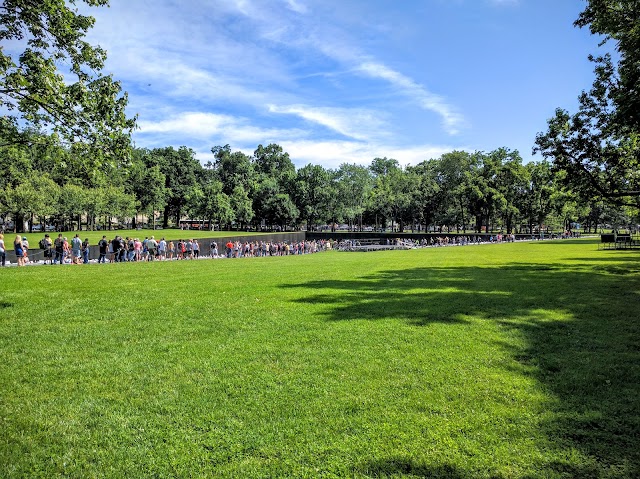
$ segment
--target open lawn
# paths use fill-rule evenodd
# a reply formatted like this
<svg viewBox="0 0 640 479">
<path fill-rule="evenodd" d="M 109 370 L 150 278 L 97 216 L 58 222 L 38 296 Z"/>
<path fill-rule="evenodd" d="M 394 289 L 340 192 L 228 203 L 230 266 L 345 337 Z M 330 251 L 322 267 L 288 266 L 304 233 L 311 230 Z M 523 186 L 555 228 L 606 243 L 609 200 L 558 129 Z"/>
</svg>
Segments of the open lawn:
<svg viewBox="0 0 640 479">
<path fill-rule="evenodd" d="M 625 251 L 597 251 L 596 244 L 585 240 L 472 246 L 372 253 L 323 253 L 310 256 L 0 269 L 0 475 L 4 477 L 295 477 L 608 478 L 640 477 L 640 253 Z"/>
</svg>

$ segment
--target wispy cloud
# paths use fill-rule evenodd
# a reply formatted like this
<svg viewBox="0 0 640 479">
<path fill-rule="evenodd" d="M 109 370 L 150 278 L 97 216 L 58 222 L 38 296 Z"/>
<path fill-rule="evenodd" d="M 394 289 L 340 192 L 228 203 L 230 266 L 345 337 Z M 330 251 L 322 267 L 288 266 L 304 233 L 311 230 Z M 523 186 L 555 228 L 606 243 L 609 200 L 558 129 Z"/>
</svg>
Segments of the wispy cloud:
<svg viewBox="0 0 640 479">
<path fill-rule="evenodd" d="M 257 127 L 247 118 L 219 114 L 199 112 L 184 112 L 160 121 L 139 121 L 140 135 L 160 134 L 173 139 L 180 138 L 186 141 L 190 139 L 209 140 L 214 144 L 222 142 L 242 146 L 249 144 L 256 146 L 260 143 L 276 142 L 283 138 L 285 139 L 298 138 L 304 135 L 304 132 L 298 129 L 286 129 L 264 128 Z"/>
<path fill-rule="evenodd" d="M 252 4 L 249 0 L 229 0 L 229 4 L 236 8 L 242 14 L 250 17 L 255 10 Z"/>
<path fill-rule="evenodd" d="M 363 73 L 375 78 L 384 79 L 410 96 L 423 108 L 438 113 L 443 119 L 444 127 L 448 133 L 453 135 L 459 133 L 460 128 L 463 124 L 464 120 L 461 114 L 460 114 L 440 96 L 434 94 L 404 75 L 391 69 L 384 65 L 373 62 L 366 62 L 359 65 L 358 70 Z"/>
<path fill-rule="evenodd" d="M 327 30 L 316 28 L 305 29 L 305 36 L 298 37 L 292 36 L 292 32 L 288 30 L 284 36 L 284 31 L 279 31 L 278 41 L 287 42 L 292 45 L 298 45 L 298 48 L 311 48 L 325 56 L 341 64 L 348 72 L 352 72 L 372 78 L 385 81 L 396 90 L 415 100 L 421 108 L 438 114 L 442 119 L 443 127 L 448 134 L 455 135 L 467 124 L 462 113 L 443 96 L 434 93 L 408 76 L 389 67 L 379 60 L 350 43 L 343 33 L 327 26 Z"/>
<path fill-rule="evenodd" d="M 447 97 L 432 92 L 419 80 L 392 68 L 349 28 L 343 18 L 328 22 L 328 7 L 315 0 L 282 0 L 268 3 L 251 0 L 212 0 L 198 4 L 158 1 L 153 3 L 112 0 L 110 9 L 100 9 L 93 36 L 108 50 L 109 58 L 107 68 L 123 81 L 130 94 L 131 112 L 140 114 L 140 130 L 134 135 L 139 146 L 187 145 L 199 151 L 207 151 L 207 145 L 230 144 L 233 148 L 252 151 L 259 143 L 275 142 L 287 147 L 295 161 L 337 164 L 345 161 L 367 163 L 377 156 L 390 156 L 404 162 L 420 161 L 429 157 L 431 152 L 445 151 L 438 147 L 405 145 L 404 141 L 415 143 L 401 126 L 406 102 L 396 102 L 399 93 L 428 113 L 426 122 L 441 121 L 443 131 L 455 135 L 464 125 L 464 118 Z M 373 89 L 381 93 L 370 103 Z"/>
<path fill-rule="evenodd" d="M 397 159 L 401 165 L 416 164 L 422 161 L 438 157 L 453 150 L 452 146 L 424 145 L 417 145 L 400 147 L 396 145 L 377 143 L 366 143 L 350 141 L 317 141 L 300 140 L 296 141 L 286 141 L 281 144 L 290 155 L 292 159 L 297 160 L 299 167 L 309 163 L 322 165 L 326 168 L 336 168 L 343 163 L 352 163 L 364 165 L 369 165 L 375 157 L 385 157 Z"/>
<path fill-rule="evenodd" d="M 375 139 L 361 141 L 356 139 L 334 140 L 319 140 L 313 137 L 310 131 L 296 128 L 288 129 L 265 129 L 254 126 L 249 119 L 227 115 L 198 112 L 179 113 L 161 121 L 141 121 L 139 135 L 156 139 L 162 139 L 162 145 L 190 145 L 196 149 L 198 159 L 203 162 L 213 159 L 208 149 L 215 145 L 229 144 L 234 149 L 250 155 L 258 144 L 278 143 L 289 153 L 295 164 L 299 167 L 309 163 L 320 164 L 327 168 L 336 168 L 343 163 L 353 163 L 367 165 L 375 158 L 384 156 L 396 159 L 402 164 L 415 164 L 426 159 L 435 158 L 455 148 L 448 145 L 396 145 Z"/>
<path fill-rule="evenodd" d="M 309 11 L 306 5 L 305 5 L 299 0 L 286 0 L 286 3 L 289 9 L 297 13 L 301 14 L 305 14 Z"/>
<path fill-rule="evenodd" d="M 295 105 L 285 106 L 269 105 L 269 111 L 274 113 L 294 115 L 298 116 L 308 121 L 321 125 L 347 137 L 359 140 L 365 140 L 375 136 L 379 136 L 384 134 L 383 127 L 385 123 L 382 119 L 382 114 L 368 109 L 331 108 L 329 107 L 311 107 L 304 105 Z"/>
</svg>

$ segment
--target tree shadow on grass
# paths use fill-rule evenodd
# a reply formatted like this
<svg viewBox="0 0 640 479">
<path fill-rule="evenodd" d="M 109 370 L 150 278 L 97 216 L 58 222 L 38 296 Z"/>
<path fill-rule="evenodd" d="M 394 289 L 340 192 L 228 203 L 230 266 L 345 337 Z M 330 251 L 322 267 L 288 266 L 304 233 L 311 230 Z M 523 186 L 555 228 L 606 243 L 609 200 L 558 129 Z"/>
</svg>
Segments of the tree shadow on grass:
<svg viewBox="0 0 640 479">
<path fill-rule="evenodd" d="M 453 324 L 469 321 L 471 317 L 494 321 L 505 327 L 517 329 L 525 338 L 527 347 L 514 349 L 512 353 L 555 398 L 552 419 L 542 427 L 551 444 L 563 451 L 577 450 L 587 457 L 587 461 L 555 460 L 541 466 L 551 474 L 569 477 L 640 477 L 640 276 L 636 259 L 627 255 L 609 266 L 583 257 L 577 265 L 513 263 L 498 267 L 438 267 L 383 271 L 353 280 L 319 280 L 299 285 L 285 285 L 309 290 L 309 294 L 296 301 L 326 305 L 323 315 L 330 321 L 402 319 L 416 326 L 425 326 L 435 322 Z M 392 459 L 362 465 L 359 472 L 376 477 L 392 474 L 412 474 L 421 477 L 465 477 L 463 471 L 430 470 L 414 463 Z"/>
<path fill-rule="evenodd" d="M 555 238 L 551 239 L 545 236 L 545 240 L 541 241 L 533 241 L 537 244 L 544 245 L 574 245 L 578 244 L 582 245 L 589 244 L 597 245 L 601 243 L 601 238 L 592 238 L 584 239 L 586 238 L 570 239 L 563 239 Z"/>
<path fill-rule="evenodd" d="M 640 250 L 638 256 L 624 256 L 616 254 L 609 255 L 597 258 L 569 258 L 573 261 L 581 261 L 584 263 L 580 266 L 591 269 L 593 272 L 598 273 L 602 272 L 619 275 L 625 275 L 640 273 Z"/>
<path fill-rule="evenodd" d="M 453 465 L 448 464 L 433 466 L 426 466 L 410 459 L 402 458 L 391 458 L 386 460 L 372 461 L 364 464 L 359 468 L 359 472 L 369 477 L 396 477 L 399 475 L 406 475 L 412 477 L 435 479 L 473 479 L 473 476 Z"/>
<path fill-rule="evenodd" d="M 620 252 L 612 252 L 613 254 L 605 256 L 598 257 L 584 258 L 578 258 L 572 257 L 566 259 L 573 261 L 583 261 L 587 263 L 608 262 L 614 262 L 627 263 L 631 268 L 638 267 L 637 261 L 640 260 L 640 250 L 638 250 L 638 254 L 636 256 L 632 255 L 628 256 L 623 256 L 618 253 Z M 636 262 L 634 266 L 633 262 Z"/>
</svg>

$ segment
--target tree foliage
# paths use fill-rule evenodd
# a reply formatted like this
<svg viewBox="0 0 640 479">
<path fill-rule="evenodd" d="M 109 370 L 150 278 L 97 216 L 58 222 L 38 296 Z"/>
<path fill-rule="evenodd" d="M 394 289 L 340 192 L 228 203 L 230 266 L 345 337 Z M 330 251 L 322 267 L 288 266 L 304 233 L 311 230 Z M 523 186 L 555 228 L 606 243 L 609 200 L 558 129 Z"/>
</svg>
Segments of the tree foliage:
<svg viewBox="0 0 640 479">
<path fill-rule="evenodd" d="M 334 219 L 343 219 L 352 223 L 364 213 L 369 199 L 373 184 L 373 178 L 370 170 L 365 166 L 354 164 L 343 163 L 336 172 L 335 176 L 336 180 L 337 202 L 334 211 Z"/>
<path fill-rule="evenodd" d="M 321 220 L 324 224 L 329 221 L 331 200 L 335 193 L 331 172 L 319 165 L 308 164 L 297 171 L 294 192 L 295 201 L 300 213 L 300 219 L 306 222 L 309 228 L 314 228 Z"/>
<path fill-rule="evenodd" d="M 69 143 L 82 142 L 112 161 L 121 161 L 129 146 L 131 132 L 135 127 L 135 119 L 126 116 L 127 94 L 122 91 L 121 84 L 108 75 L 101 74 L 106 58 L 106 52 L 98 46 L 91 46 L 84 38 L 94 23 L 93 17 L 80 14 L 64 0 L 4 0 L 0 6 L 0 41 L 3 46 L 0 50 L 0 107 L 11 112 L 0 120 L 0 133 L 2 145 L 30 142 L 37 138 L 30 134 L 30 128 L 37 130 L 46 129 L 57 134 L 63 140 Z M 90 6 L 106 6 L 109 0 L 82 0 Z"/>
<path fill-rule="evenodd" d="M 286 153 L 277 145 L 270 145 L 251 156 L 227 147 L 213 147 L 215 161 L 202 166 L 190 148 L 134 149 L 128 167 L 92 174 L 92 167 L 84 158 L 86 150 L 62 145 L 52 139 L 0 147 L 0 165 L 5 173 L 0 179 L 0 220 L 9 215 L 21 229 L 23 219 L 31 226 L 37 222 L 75 227 L 81 220 L 89 229 L 104 224 L 108 229 L 112 218 L 119 223 L 136 224 L 141 213 L 149 223 L 164 212 L 167 226 L 175 225 L 185 216 L 222 228 L 289 229 L 304 226 L 311 230 L 346 222 L 354 229 L 392 226 L 401 232 L 408 228 L 431 231 L 474 231 L 535 232 L 552 225 L 556 228 L 571 228 L 574 223 L 584 223 L 594 227 L 605 217 L 615 217 L 599 201 L 589 200 L 564 186 L 567 172 L 554 170 L 548 161 L 523 165 L 518 151 L 501 148 L 488 152 L 453 151 L 412 166 L 403 166 L 393 158 L 375 158 L 369 165 L 343 164 L 335 171 L 318 165 L 308 165 L 297 170 Z M 623 218 L 632 218 L 634 214 L 624 213 Z"/>
<path fill-rule="evenodd" d="M 612 43 L 620 59 L 615 63 L 610 54 L 588 58 L 595 63 L 595 79 L 590 90 L 580 95 L 578 111 L 573 114 L 558 108 L 554 117 L 548 121 L 548 131 L 537 134 L 534 152 L 538 152 L 553 162 L 554 168 L 566 172 L 566 182 L 578 192 L 589 198 L 602 198 L 617 204 L 636 206 L 640 203 L 640 29 L 640 2 L 625 0 L 589 0 L 588 5 L 575 23 L 579 27 L 589 26 L 592 33 L 604 35 L 603 43 Z"/>
<path fill-rule="evenodd" d="M 617 66 L 616 77 L 613 73 L 609 76 L 615 81 L 610 86 L 611 100 L 615 106 L 614 123 L 621 128 L 627 128 L 638 133 L 640 126 L 640 4 L 637 0 L 589 0 L 588 4 L 574 24 L 579 27 L 589 27 L 592 34 L 604 35 L 605 42 L 613 42 L 616 50 L 620 57 Z"/>
</svg>

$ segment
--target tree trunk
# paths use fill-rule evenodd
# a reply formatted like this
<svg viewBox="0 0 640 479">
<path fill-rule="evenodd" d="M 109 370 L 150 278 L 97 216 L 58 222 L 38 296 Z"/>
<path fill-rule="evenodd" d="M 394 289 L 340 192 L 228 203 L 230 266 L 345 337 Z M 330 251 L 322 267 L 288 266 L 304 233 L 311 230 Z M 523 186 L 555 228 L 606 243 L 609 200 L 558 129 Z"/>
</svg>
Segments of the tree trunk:
<svg viewBox="0 0 640 479">
<path fill-rule="evenodd" d="M 24 216 L 20 214 L 16 213 L 17 214 L 13 215 L 14 221 L 14 227 L 13 232 L 16 233 L 20 233 L 24 231 Z"/>
<path fill-rule="evenodd" d="M 176 224 L 178 224 L 180 223 L 181 215 L 181 208 L 178 207 L 176 211 Z"/>
<path fill-rule="evenodd" d="M 169 209 L 168 205 L 166 206 L 165 207 L 163 213 L 163 228 L 167 228 L 168 226 L 169 213 Z M 179 227 L 179 220 L 176 224 L 177 227 Z"/>
</svg>

